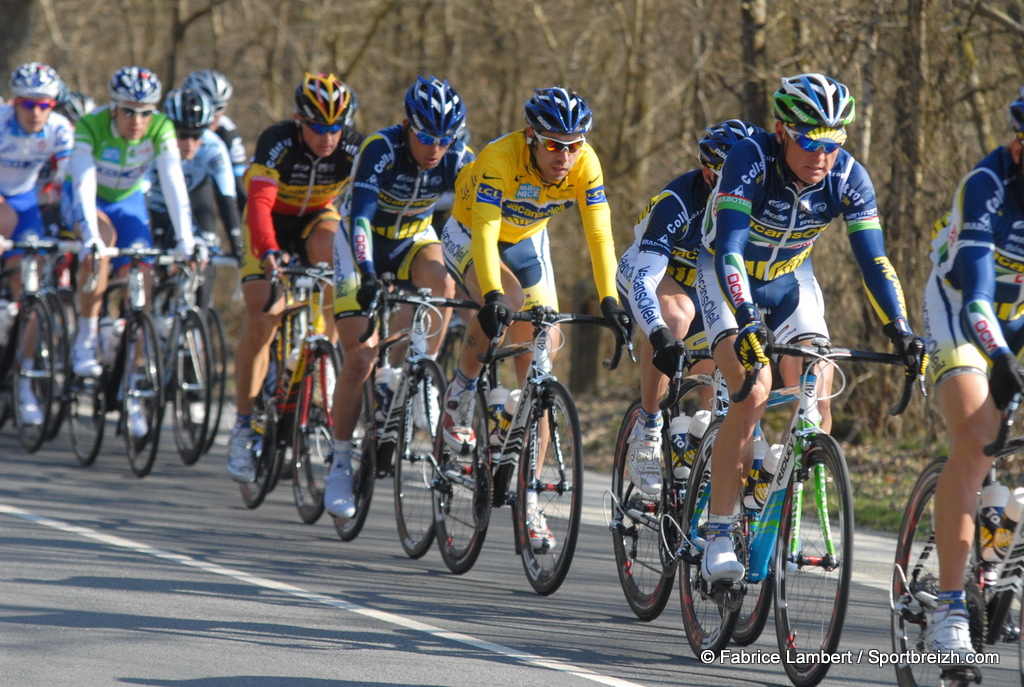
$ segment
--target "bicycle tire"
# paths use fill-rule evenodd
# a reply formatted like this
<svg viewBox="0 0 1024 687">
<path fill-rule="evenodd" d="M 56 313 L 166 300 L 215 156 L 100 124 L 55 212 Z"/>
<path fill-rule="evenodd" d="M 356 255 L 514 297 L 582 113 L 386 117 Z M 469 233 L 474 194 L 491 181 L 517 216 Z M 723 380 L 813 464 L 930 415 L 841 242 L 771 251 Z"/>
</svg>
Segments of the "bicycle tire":
<svg viewBox="0 0 1024 687">
<path fill-rule="evenodd" d="M 267 369 L 267 373 L 254 400 L 252 419 L 252 428 L 257 437 L 253 450 L 254 457 L 255 479 L 249 483 L 239 482 L 239 489 L 244 505 L 249 509 L 254 509 L 260 506 L 273 486 L 275 472 L 280 472 L 280 464 L 283 460 L 283 451 L 280 446 L 279 425 L 279 413 L 276 399 L 278 378 L 277 365 L 280 359 L 276 352 L 280 343 L 280 333 L 272 342 L 269 357 L 270 363 Z"/>
<path fill-rule="evenodd" d="M 648 496 L 635 487 L 627 475 L 628 439 L 641 410 L 641 403 L 638 397 L 628 408 L 620 425 L 615 447 L 611 491 L 622 511 L 611 515 L 620 526 L 612 531 L 612 540 L 618 578 L 628 605 L 637 618 L 644 621 L 654 620 L 662 613 L 674 589 L 675 566 L 666 571 L 660 523 L 660 517 L 667 509 L 669 494 L 663 493 L 657 497 Z M 671 467 L 671 451 L 669 442 L 663 442 L 663 447 Z"/>
<path fill-rule="evenodd" d="M 48 305 L 53 325 L 55 346 L 53 360 L 53 379 L 54 397 L 51 404 L 51 410 L 46 429 L 45 441 L 51 441 L 58 435 L 68 415 L 69 402 L 70 364 L 70 351 L 74 327 L 68 320 L 68 314 L 59 291 L 48 291 L 41 295 Z M 75 316 L 72 310 L 71 317 Z"/>
<path fill-rule="evenodd" d="M 336 349 L 328 340 L 319 338 L 312 341 L 298 395 L 293 437 L 293 453 L 295 460 L 292 476 L 293 496 L 298 515 L 304 524 L 316 523 L 324 512 L 324 481 L 331 467 L 330 463 L 333 440 L 333 424 L 331 414 L 334 390 L 340 367 Z"/>
<path fill-rule="evenodd" d="M 333 517 L 335 529 L 340 539 L 347 542 L 355 539 L 361 532 L 368 516 L 375 486 L 378 460 L 376 425 L 374 419 L 373 382 L 372 377 L 364 384 L 360 416 L 353 434 L 352 464 L 353 478 L 353 493 L 356 505 L 356 513 L 350 518 Z"/>
<path fill-rule="evenodd" d="M 15 337 L 12 393 L 17 433 L 24 449 L 29 453 L 34 453 L 41 447 L 46 438 L 52 410 L 53 399 L 59 396 L 55 391 L 54 357 L 57 353 L 56 335 L 50 310 L 45 301 L 37 295 L 28 295 L 24 299 L 12 332 Z M 25 381 L 30 386 L 42 416 L 40 424 L 27 424 L 21 414 L 23 387 Z M 33 345 L 28 349 L 30 322 L 34 336 Z M 26 361 L 31 361 L 31 365 L 26 365 Z"/>
<path fill-rule="evenodd" d="M 163 412 L 162 373 L 160 346 L 154 322 L 148 312 L 134 311 L 128 315 L 123 340 L 125 346 L 123 358 L 119 355 L 124 364 L 121 380 L 121 419 L 129 466 L 135 477 L 143 478 L 151 472 L 158 450 Z M 129 425 L 129 404 L 133 401 L 141 403 L 146 425 L 146 433 L 135 437 Z"/>
<path fill-rule="evenodd" d="M 691 560 L 682 560 L 678 569 L 681 611 L 687 640 L 691 649 L 699 659 L 704 651 L 718 652 L 730 641 L 739 616 L 738 612 L 725 610 L 710 597 L 709 591 L 701 573 L 702 549 L 707 518 L 706 508 L 710 494 L 710 475 L 712 446 L 723 422 L 719 417 L 708 426 L 696 452 L 680 517 L 680 523 L 686 536 L 695 544 L 690 549 Z"/>
<path fill-rule="evenodd" d="M 846 614 L 853 559 L 854 520 L 852 490 L 845 458 L 837 442 L 827 434 L 819 433 L 805 439 L 801 468 L 797 466 L 784 503 L 775 553 L 775 623 L 780 653 L 786 658 L 782 663 L 790 680 L 796 687 L 809 687 L 819 684 L 831 667 L 831 662 L 813 661 L 804 664 L 791 659 L 796 651 L 805 656 L 832 654 L 837 650 Z M 819 506 L 827 501 L 827 526 L 811 524 L 817 519 L 825 520 Z M 794 515 L 800 516 L 802 526 L 794 536 Z M 832 542 L 830 546 L 823 529 L 831 530 Z M 837 534 L 842 538 L 838 544 L 834 541 Z"/>
<path fill-rule="evenodd" d="M 731 639 L 737 645 L 748 646 L 757 640 L 763 632 L 772 609 L 774 596 L 774 561 L 769 560 L 769 571 L 763 580 L 756 583 L 746 580 L 746 587 L 741 606 L 738 612 Z M 740 560 L 749 571 L 749 549 L 747 545 L 751 540 L 756 529 L 757 514 L 748 514 L 741 518 L 739 534 L 742 538 L 742 553 L 738 553 Z"/>
<path fill-rule="evenodd" d="M 226 395 L 228 354 L 225 330 L 223 320 L 217 311 L 212 308 L 207 308 L 205 312 L 213 359 L 211 403 L 211 413 L 206 442 L 203 453 L 208 453 L 212 447 L 220 428 Z"/>
<path fill-rule="evenodd" d="M 446 380 L 439 363 L 429 359 L 416 361 L 407 373 L 407 394 L 398 429 L 394 457 L 394 506 L 399 540 L 406 555 L 413 559 L 421 558 L 434 542 L 433 483 L 437 476 L 436 465 L 434 461 L 434 444 L 440 426 L 441 406 L 446 394 Z"/>
<path fill-rule="evenodd" d="M 531 411 L 520 459 L 516 509 L 518 514 L 516 525 L 520 555 L 527 578 L 534 591 L 545 596 L 556 592 L 567 576 L 575 551 L 581 517 L 583 478 L 582 438 L 577 411 L 571 395 L 567 388 L 556 380 L 547 380 L 535 399 L 538 405 Z M 529 533 L 530 520 L 539 516 L 544 518 L 555 540 L 536 549 L 532 546 Z M 528 491 L 536 491 L 538 500 L 537 509 L 534 513 L 528 498 Z M 546 419 L 548 432 L 546 439 L 542 435 L 541 425 Z M 538 456 L 535 447 L 544 448 Z"/>
<path fill-rule="evenodd" d="M 207 443 L 212 396 L 211 382 L 213 365 L 211 348 L 205 319 L 199 310 L 190 308 L 179 314 L 173 330 L 176 335 L 168 342 L 173 370 L 167 373 L 170 380 L 173 403 L 173 425 L 175 441 L 181 461 L 186 465 L 194 465 L 202 455 Z"/>
<path fill-rule="evenodd" d="M 485 541 L 490 520 L 492 493 L 491 469 L 487 459 L 487 450 L 481 445 L 488 440 L 487 405 L 483 390 L 478 388 L 473 417 L 476 445 L 467 457 L 458 455 L 444 442 L 442 432 L 438 431 L 435 438 L 434 456 L 440 471 L 434 483 L 433 505 L 435 520 L 435 534 L 442 559 L 452 574 L 463 574 L 472 568 L 479 556 Z"/>
</svg>

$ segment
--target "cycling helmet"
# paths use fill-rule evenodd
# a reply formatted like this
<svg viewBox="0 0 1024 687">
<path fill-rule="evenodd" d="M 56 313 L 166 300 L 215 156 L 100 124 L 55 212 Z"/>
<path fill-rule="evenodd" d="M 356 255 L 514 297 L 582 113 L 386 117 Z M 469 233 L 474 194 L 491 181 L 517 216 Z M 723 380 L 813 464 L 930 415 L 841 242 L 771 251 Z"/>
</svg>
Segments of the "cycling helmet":
<svg viewBox="0 0 1024 687">
<path fill-rule="evenodd" d="M 349 88 L 335 75 L 315 74 L 307 72 L 295 92 L 296 112 L 305 119 L 324 124 L 333 124 L 337 122 L 347 124 L 349 110 L 353 109 L 354 98 Z"/>
<path fill-rule="evenodd" d="M 1016 132 L 1019 138 L 1024 138 L 1024 87 L 1022 87 L 1016 99 L 1010 103 L 1009 108 L 1008 117 L 1011 128 Z"/>
<path fill-rule="evenodd" d="M 790 124 L 832 128 L 844 127 L 855 120 L 855 101 L 846 86 L 832 78 L 816 73 L 810 73 L 781 79 L 782 85 L 773 95 L 772 106 L 775 117 L 785 123 Z"/>
<path fill-rule="evenodd" d="M 109 95 L 115 104 L 130 102 L 154 105 L 159 105 L 161 93 L 161 84 L 155 73 L 142 67 L 133 66 L 131 67 L 123 67 L 113 74 L 108 86 Z"/>
<path fill-rule="evenodd" d="M 730 119 L 705 129 L 704 135 L 698 142 L 698 156 L 702 164 L 713 170 L 720 170 L 729 151 L 736 142 L 753 134 L 763 132 L 761 128 L 747 122 L 735 119 Z"/>
<path fill-rule="evenodd" d="M 454 136 L 465 125 L 465 108 L 460 97 L 446 80 L 442 81 L 432 76 L 426 78 L 419 76 L 416 83 L 407 92 L 404 103 L 406 118 L 416 130 L 435 137 Z"/>
<path fill-rule="evenodd" d="M 9 88 L 13 97 L 43 97 L 57 100 L 64 85 L 53 67 L 37 62 L 29 62 L 18 67 L 12 72 L 9 82 Z"/>
<path fill-rule="evenodd" d="M 191 71 L 184 79 L 183 87 L 195 90 L 206 96 L 215 110 L 222 110 L 226 107 L 233 94 L 233 88 L 230 82 L 221 72 L 211 69 Z"/>
<path fill-rule="evenodd" d="M 542 89 L 535 89 L 534 94 L 525 104 L 525 118 L 528 125 L 537 131 L 565 134 L 584 134 L 591 130 L 592 124 L 592 112 L 586 100 L 573 91 L 558 87 Z"/>
<path fill-rule="evenodd" d="M 164 103 L 164 112 L 176 126 L 180 126 L 184 129 L 198 130 L 209 126 L 213 119 L 213 109 L 208 98 L 200 92 L 191 88 L 182 88 L 169 90 Z"/>
<path fill-rule="evenodd" d="M 91 97 L 81 92 L 68 90 L 65 88 L 58 99 L 57 111 L 63 114 L 73 122 L 77 122 L 83 116 L 93 111 L 96 107 L 95 100 Z"/>
</svg>

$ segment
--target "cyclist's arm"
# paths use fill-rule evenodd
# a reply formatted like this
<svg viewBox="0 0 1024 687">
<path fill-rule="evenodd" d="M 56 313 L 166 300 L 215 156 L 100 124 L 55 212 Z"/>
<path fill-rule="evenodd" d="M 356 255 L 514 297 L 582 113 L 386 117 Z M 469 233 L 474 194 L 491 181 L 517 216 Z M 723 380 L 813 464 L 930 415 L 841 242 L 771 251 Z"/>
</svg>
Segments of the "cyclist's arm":
<svg viewBox="0 0 1024 687">
<path fill-rule="evenodd" d="M 91 143 L 78 139 L 69 161 L 69 168 L 72 184 L 74 215 L 83 243 L 101 240 L 98 229 L 97 206 L 96 200 L 98 187 L 96 170 Z"/>
<path fill-rule="evenodd" d="M 187 254 L 191 254 L 194 249 L 193 222 L 187 187 L 181 165 L 180 153 L 176 141 L 173 126 L 168 122 L 169 133 L 154 142 L 158 149 L 155 160 L 156 166 L 168 213 L 175 230 L 176 238 L 182 250 Z"/>
<path fill-rule="evenodd" d="M 751 140 L 745 139 L 735 143 L 722 167 L 720 180 L 713 192 L 705 218 L 705 224 L 710 227 L 710 241 L 704 240 L 714 253 L 715 275 L 730 311 L 735 314 L 739 308 L 753 308 L 753 298 L 744 258 L 745 249 L 749 239 L 753 202 L 759 193 L 764 193 L 766 162 L 760 147 Z M 760 174 L 754 174 L 750 170 L 760 170 Z"/>
<path fill-rule="evenodd" d="M 214 137 L 215 154 L 210 157 L 208 174 L 214 181 L 215 191 L 214 195 L 219 214 L 231 244 L 231 250 L 234 255 L 240 255 L 241 247 L 240 215 L 238 210 L 236 181 L 232 168 L 227 148 L 219 137 Z"/>
<path fill-rule="evenodd" d="M 482 296 L 495 291 L 503 293 L 501 278 L 501 263 L 498 248 L 502 217 L 502 201 L 507 184 L 501 171 L 492 165 L 481 169 L 475 167 L 466 171 L 477 176 L 471 213 L 471 251 Z"/>
<path fill-rule="evenodd" d="M 255 256 L 262 259 L 268 252 L 278 251 L 280 248 L 276 239 L 271 213 L 277 198 L 278 183 L 276 172 L 255 164 L 248 171 L 248 193 L 246 218 L 252 249 Z"/>
<path fill-rule="evenodd" d="M 601 167 L 596 154 L 591 151 L 581 162 L 580 180 L 587 182 L 580 185 L 580 194 L 578 204 L 590 253 L 594 277 L 600 299 L 611 298 L 618 302 L 618 294 L 615 279 L 616 260 L 613 235 L 611 229 L 611 215 L 605 192 Z"/>
<path fill-rule="evenodd" d="M 381 175 L 394 167 L 394 152 L 387 140 L 378 133 L 368 137 L 363 143 L 354 163 L 350 194 L 347 200 L 350 231 L 351 250 L 363 280 L 373 279 L 376 274 L 373 256 L 373 237 L 372 222 L 377 210 Z"/>
</svg>

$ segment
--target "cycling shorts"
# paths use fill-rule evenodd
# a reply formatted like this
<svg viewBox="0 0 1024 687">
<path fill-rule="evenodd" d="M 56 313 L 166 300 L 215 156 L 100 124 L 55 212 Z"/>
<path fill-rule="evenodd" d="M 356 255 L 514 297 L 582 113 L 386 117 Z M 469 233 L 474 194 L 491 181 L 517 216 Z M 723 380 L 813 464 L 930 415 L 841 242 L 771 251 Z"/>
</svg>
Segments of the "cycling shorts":
<svg viewBox="0 0 1024 687">
<path fill-rule="evenodd" d="M 936 386 L 946 377 L 966 373 L 988 374 L 989 364 L 972 340 L 963 332 L 961 314 L 963 306 L 962 294 L 934 271 L 927 281 L 924 300 L 924 316 L 927 337 L 926 342 L 930 358 L 929 373 Z M 999 319 L 1000 328 L 1010 349 L 1019 357 L 1024 347 L 1024 309 L 1018 308 L 1010 319 Z M 994 312 L 1010 310 L 995 303 Z"/>
<path fill-rule="evenodd" d="M 525 298 L 523 311 L 538 305 L 547 305 L 558 311 L 558 303 L 547 228 L 541 231 L 516 243 L 498 242 L 498 250 L 501 261 L 514 275 L 523 289 Z M 452 216 L 444 226 L 441 240 L 445 261 L 449 271 L 465 290 L 465 277 L 472 263 L 471 231 Z"/>
<path fill-rule="evenodd" d="M 373 234 L 373 262 L 378 274 L 390 273 L 395 275 L 395 283 L 401 287 L 411 289 L 417 288 L 411 280 L 411 268 L 416 257 L 424 247 L 440 243 L 432 226 L 428 226 L 414 235 L 401 239 L 389 239 L 377 234 Z M 334 294 L 333 307 L 336 320 L 362 314 L 362 310 L 357 301 L 356 295 L 361 284 L 360 273 L 351 250 L 351 241 L 346 229 L 342 229 L 335 235 L 334 248 Z"/>
<path fill-rule="evenodd" d="M 299 255 L 308 262 L 308 256 L 305 249 L 306 242 L 316 225 L 324 221 L 340 221 L 340 214 L 332 205 L 308 214 L 297 216 L 271 213 L 273 223 L 278 244 L 282 252 Z M 243 217 L 243 247 L 240 271 L 240 276 L 243 283 L 253 280 L 266 279 L 265 269 L 262 265 L 262 256 L 253 255 L 250 233 L 247 223 Z"/>
<path fill-rule="evenodd" d="M 707 349 L 707 340 L 704 334 L 704 325 L 696 289 L 692 284 L 687 285 L 687 281 L 692 281 L 693 270 L 678 268 L 669 265 L 663 278 L 671 280 L 678 284 L 682 291 L 693 303 L 695 314 L 683 339 L 687 347 L 692 350 Z M 628 311 L 635 323 L 640 319 L 632 299 L 629 295 L 632 285 L 636 262 L 640 246 L 634 242 L 623 255 L 618 264 L 616 275 L 619 301 Z"/>
<path fill-rule="evenodd" d="M 795 270 L 769 281 L 763 281 L 748 275 L 753 300 L 760 309 L 766 326 L 773 331 L 776 341 L 786 344 L 814 337 L 830 338 L 824 315 L 824 304 L 821 290 L 813 273 L 811 260 L 806 260 Z M 722 338 L 737 333 L 739 328 L 733 313 L 726 305 L 728 299 L 722 292 L 715 274 L 714 255 L 703 249 L 698 257 L 696 286 L 707 337 L 712 351 Z"/>
<path fill-rule="evenodd" d="M 43 239 L 47 234 L 43 222 L 42 214 L 38 202 L 38 193 L 36 187 L 24 193 L 4 197 L 8 205 L 17 213 L 18 220 L 10 239 L 14 241 L 21 241 L 33 239 Z M 5 253 L 5 258 L 19 255 L 24 251 L 18 250 L 13 250 Z"/>
</svg>

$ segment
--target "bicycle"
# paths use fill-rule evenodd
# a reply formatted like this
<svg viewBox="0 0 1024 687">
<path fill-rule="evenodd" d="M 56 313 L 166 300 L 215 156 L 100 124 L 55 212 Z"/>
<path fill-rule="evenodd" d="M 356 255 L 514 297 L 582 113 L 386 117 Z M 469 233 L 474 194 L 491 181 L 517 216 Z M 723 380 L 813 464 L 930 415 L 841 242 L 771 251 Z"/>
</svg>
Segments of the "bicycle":
<svg viewBox="0 0 1024 687">
<path fill-rule="evenodd" d="M 268 311 L 284 292 L 285 308 L 269 349 L 269 364 L 267 374 L 254 403 L 252 426 L 257 436 L 254 448 L 256 475 L 252 483 L 238 483 L 243 501 L 249 509 L 257 508 L 277 483 L 286 464 L 292 464 L 293 494 L 300 517 L 305 522 L 315 522 L 322 513 L 322 481 L 315 466 L 327 457 L 331 443 L 323 444 L 324 437 L 330 438 L 330 400 L 334 390 L 325 365 L 333 369 L 335 377 L 339 366 L 336 350 L 322 334 L 324 327 L 322 312 L 325 285 L 333 284 L 333 272 L 327 265 L 305 266 L 293 255 L 289 263 L 278 267 L 270 281 L 270 292 L 263 312 Z M 296 414 L 300 393 L 310 392 L 305 408 L 306 420 L 300 435 L 296 435 Z M 315 386 L 314 373 L 319 377 L 320 394 L 314 397 L 308 378 Z"/>
<path fill-rule="evenodd" d="M 464 457 L 449 449 L 439 431 L 435 444 L 434 512 L 437 539 L 443 560 L 452 573 L 463 574 L 474 566 L 485 540 L 492 508 L 510 505 L 515 532 L 515 551 L 521 558 L 528 581 L 538 594 L 550 595 L 563 583 L 574 555 L 582 508 L 583 455 L 578 415 L 570 392 L 551 372 L 551 332 L 559 324 L 584 324 L 611 327 L 602 317 L 556 312 L 546 305 L 513 314 L 512 319 L 533 324 L 533 340 L 498 347 L 493 343 L 484 358 L 485 367 L 478 379 L 473 424 L 477 439 L 475 449 Z M 488 409 L 488 391 L 498 383 L 498 361 L 525 354 L 531 354 L 530 370 L 521 384 L 521 394 L 506 434 L 499 434 L 499 418 Z M 527 526 L 536 518 L 553 526 L 554 542 L 547 540 L 534 549 Z M 618 341 L 613 359 L 604 363 L 607 370 L 617 367 L 624 346 L 628 346 L 632 357 L 631 341 Z M 535 504 L 527 492 L 533 492 L 537 500 Z M 492 446 L 490 437 L 499 437 Z"/>
<path fill-rule="evenodd" d="M 147 296 L 141 266 L 145 258 L 156 258 L 164 253 L 160 249 L 137 247 L 95 249 L 93 255 L 125 256 L 131 259 L 126 277 L 110 282 L 105 293 L 101 313 L 101 330 L 98 346 L 103 370 L 98 378 L 73 375 L 69 388 L 70 407 L 69 428 L 73 450 L 80 464 L 87 467 L 95 461 L 104 435 L 107 413 L 116 409 L 121 412 L 116 431 L 123 433 L 130 470 L 140 479 L 151 472 L 157 453 L 163 416 L 163 368 L 155 323 L 147 308 Z M 124 291 L 119 321 L 109 317 L 110 296 L 116 291 Z M 145 433 L 133 431 L 128 422 L 134 408 L 145 423 Z M 96 289 L 96 276 L 84 287 L 87 291 Z M 124 328 L 117 333 L 119 324 Z"/>
<path fill-rule="evenodd" d="M 940 456 L 930 462 L 919 477 L 911 493 L 897 542 L 895 562 L 890 587 L 891 629 L 894 653 L 906 658 L 894 666 L 900 687 L 914 687 L 935 682 L 936 662 L 912 661 L 911 654 L 929 655 L 928 631 L 939 588 L 938 557 L 935 548 L 934 512 L 936 486 L 948 457 Z M 1017 525 L 1006 547 L 1006 556 L 994 561 L 982 557 L 981 529 L 981 508 L 979 503 L 975 535 L 965 575 L 965 585 L 971 640 L 975 651 L 980 654 L 986 645 L 994 645 L 1001 642 L 1018 644 L 1020 678 L 1024 685 L 1024 608 L 1018 617 L 1013 607 L 1019 603 L 1024 579 L 1024 527 Z M 1020 473 L 1011 473 L 1011 464 L 1024 450 L 1024 435 L 1007 438 L 1021 399 L 1018 393 L 1003 411 L 999 434 L 993 443 L 985 447 L 986 455 L 993 456 L 995 462 L 984 482 L 985 486 L 999 482 L 999 474 L 1021 486 L 1024 481 Z M 976 664 L 943 665 L 939 672 L 940 683 L 958 686 L 981 682 L 981 674 Z"/>
<path fill-rule="evenodd" d="M 434 473 L 433 450 L 441 415 L 440 408 L 448 383 L 439 363 L 427 355 L 428 341 L 440 331 L 431 331 L 431 321 L 441 323 L 440 308 L 477 308 L 471 301 L 432 296 L 427 288 L 411 292 L 398 290 L 392 283 L 393 275 L 383 275 L 385 287 L 366 310 L 369 320 L 367 331 L 359 338 L 366 342 L 375 330 L 380 333 L 376 364 L 363 389 L 362 410 L 354 441 L 352 466 L 356 513 L 350 518 L 334 518 L 337 532 L 342 541 L 351 541 L 360 533 L 367 517 L 376 480 L 393 476 L 394 505 L 399 541 L 406 555 L 415 559 L 422 557 L 434 542 L 434 526 L 432 481 Z M 413 306 L 409 327 L 391 332 L 391 318 L 402 305 Z M 394 348 L 406 344 L 408 351 L 402 364 L 396 367 L 388 363 Z M 399 381 L 386 390 L 376 387 L 381 370 Z"/>
<path fill-rule="evenodd" d="M 735 550 L 745 569 L 745 577 L 737 584 L 727 581 L 711 585 L 704 579 L 701 566 L 710 490 L 711 451 L 724 417 L 724 408 L 706 430 L 695 456 L 678 527 L 666 521 L 665 531 L 675 530 L 675 537 L 667 538 L 666 547 L 677 537 L 681 544 L 670 556 L 680 561 L 681 606 L 688 644 L 699 657 L 703 651 L 720 651 L 731 638 L 746 645 L 758 638 L 766 623 L 770 600 L 774 599 L 776 635 L 786 674 L 796 687 L 817 685 L 832 666 L 820 658 L 837 650 L 845 618 L 852 567 L 854 515 L 851 484 L 845 457 L 837 441 L 819 428 L 817 364 L 832 364 L 841 381 L 837 396 L 845 385 L 845 376 L 836 361 L 857 361 L 905 367 L 904 383 L 899 401 L 888 409 L 891 416 L 904 412 L 915 384 L 921 384 L 920 365 L 911 370 L 898 355 L 833 347 L 826 339 L 817 338 L 802 346 L 769 344 L 766 354 L 801 357 L 804 362 L 799 384 L 770 392 L 768 407 L 798 403 L 798 409 L 786 433 L 778 465 L 762 509 L 742 508 L 734 532 Z"/>
<path fill-rule="evenodd" d="M 664 481 L 660 495 L 652 496 L 644 493 L 633 485 L 627 473 L 628 461 L 628 441 L 641 409 L 641 401 L 639 397 L 632 402 L 624 415 L 616 441 L 612 475 L 612 489 L 606 493 L 605 512 L 612 538 L 618 577 L 628 604 L 638 618 L 647 621 L 657 618 L 663 611 L 673 591 L 676 565 L 667 559 L 662 522 L 665 516 L 677 519 L 686 491 L 686 480 L 672 477 L 674 464 L 682 458 L 672 444 L 670 430 L 673 420 L 685 411 L 691 416 L 703 406 L 693 391 L 713 385 L 713 380 L 706 375 L 683 376 L 696 361 L 712 358 L 707 349 L 690 351 L 679 341 L 677 345 L 681 350 L 680 363 L 660 404 L 664 420 L 662 436 L 662 462 Z"/>
</svg>

